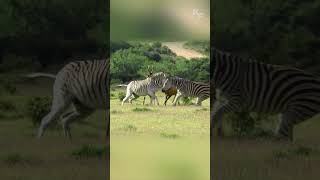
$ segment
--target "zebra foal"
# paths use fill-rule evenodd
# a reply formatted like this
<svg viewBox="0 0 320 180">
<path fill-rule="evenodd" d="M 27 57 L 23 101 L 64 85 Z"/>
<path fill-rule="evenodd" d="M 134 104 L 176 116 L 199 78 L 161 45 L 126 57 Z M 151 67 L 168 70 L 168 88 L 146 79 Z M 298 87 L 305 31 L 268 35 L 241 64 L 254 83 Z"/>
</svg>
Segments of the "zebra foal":
<svg viewBox="0 0 320 180">
<path fill-rule="evenodd" d="M 161 72 L 160 72 L 150 75 L 150 76 L 143 80 L 132 81 L 127 85 L 126 94 L 125 98 L 122 101 L 122 105 L 129 100 L 130 102 L 140 96 L 147 96 L 147 94 L 150 98 L 150 106 L 155 100 L 159 106 L 158 98 L 155 94 L 155 93 L 162 88 L 166 75 L 165 73 Z M 134 96 L 133 97 L 133 98 L 130 97 Z"/>
<path fill-rule="evenodd" d="M 228 53 L 217 50 L 214 47 L 211 52 L 211 68 L 213 71 L 210 78 L 216 89 L 216 100 L 214 103 L 211 118 L 212 128 L 217 125 L 218 131 L 218 135 L 222 135 L 222 124 L 223 114 L 231 112 L 239 112 L 243 111 L 273 114 L 279 114 L 280 122 L 276 131 L 277 137 L 289 140 L 293 140 L 293 129 L 295 125 L 314 116 L 320 112 L 320 77 L 295 68 L 261 63 L 250 60 L 244 60 L 237 56 L 232 55 Z"/>
<path fill-rule="evenodd" d="M 174 76 L 167 76 L 166 80 L 162 88 L 163 93 L 172 87 L 176 87 L 177 91 L 177 94 L 175 98 L 173 103 L 174 107 L 181 97 L 197 97 L 196 105 L 201 105 L 202 101 L 210 97 L 210 85 L 205 83 L 195 82 L 178 77 Z"/>
<path fill-rule="evenodd" d="M 31 78 L 40 77 L 49 77 L 55 79 L 53 87 L 53 99 L 50 111 L 41 121 L 37 136 L 40 138 L 43 134 L 48 124 L 62 116 L 62 123 L 65 135 L 71 138 L 70 128 L 69 124 L 76 119 L 83 119 L 87 117 L 97 109 L 107 110 L 107 119 L 109 116 L 109 103 L 106 102 L 109 100 L 108 93 L 109 95 L 109 90 L 108 86 L 110 81 L 109 70 L 110 63 L 108 58 L 107 60 L 79 61 L 69 63 L 62 68 L 56 75 L 41 73 L 34 73 L 27 76 Z M 67 113 L 63 113 L 71 106 L 73 106 L 73 110 Z M 109 121 L 107 120 L 108 125 L 107 129 L 109 129 Z"/>
</svg>

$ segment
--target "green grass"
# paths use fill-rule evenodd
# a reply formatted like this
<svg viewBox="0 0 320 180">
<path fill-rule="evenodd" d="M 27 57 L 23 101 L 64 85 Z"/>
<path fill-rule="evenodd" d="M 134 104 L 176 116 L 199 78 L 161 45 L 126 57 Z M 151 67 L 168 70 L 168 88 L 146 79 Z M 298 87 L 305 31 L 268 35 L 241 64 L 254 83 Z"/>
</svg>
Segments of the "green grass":
<svg viewBox="0 0 320 180">
<path fill-rule="evenodd" d="M 154 105 L 149 105 L 149 99 L 147 96 L 146 105 L 142 105 L 143 97 L 140 97 L 131 104 L 127 103 L 122 106 L 118 98 L 111 99 L 111 179 L 115 180 L 119 179 L 130 180 L 209 180 L 210 165 L 209 118 L 209 100 L 204 101 L 202 107 L 198 107 L 193 105 L 184 105 L 173 107 L 169 99 L 167 106 L 163 105 L 165 98 L 162 92 L 158 92 L 157 95 L 159 100 L 160 106 Z M 126 91 L 123 87 L 110 92 L 116 94 Z"/>
<path fill-rule="evenodd" d="M 41 79 L 31 82 L 20 82 L 17 86 L 17 92 L 11 95 L 1 96 L 0 100 L 2 108 L 0 118 L 0 140 L 1 144 L 0 159 L 0 169 L 1 179 L 16 180 L 20 179 L 29 180 L 55 180 L 59 179 L 63 180 L 72 179 L 82 180 L 93 179 L 102 180 L 106 179 L 106 163 L 101 152 L 105 146 L 105 134 L 106 124 L 104 111 L 100 111 L 93 114 L 84 121 L 85 123 L 77 123 L 75 122 L 71 124 L 73 138 L 72 142 L 65 138 L 59 122 L 56 129 L 50 128 L 45 132 L 44 137 L 40 139 L 36 139 L 35 135 L 38 127 L 33 125 L 31 118 L 27 114 L 26 105 L 29 99 L 34 96 L 51 96 L 52 91 L 53 81 L 46 79 Z M 90 144 L 88 151 L 82 146 Z"/>
<path fill-rule="evenodd" d="M 318 168 L 320 160 L 320 148 L 319 137 L 320 125 L 319 116 L 298 125 L 294 130 L 294 142 L 279 141 L 272 137 L 265 137 L 264 135 L 253 138 L 242 138 L 233 136 L 221 138 L 215 136 L 213 140 L 213 161 L 214 177 L 215 179 L 219 179 L 260 180 L 268 180 L 272 179 L 277 180 L 293 180 L 310 179 L 315 180 L 319 178 L 320 174 Z M 268 127 L 266 123 L 264 126 L 267 132 L 269 128 L 273 130 L 276 126 L 274 123 L 273 127 Z"/>
<path fill-rule="evenodd" d="M 106 147 L 95 146 L 91 145 L 83 145 L 83 146 L 72 151 L 71 155 L 76 158 L 78 159 L 89 158 L 100 158 L 106 155 Z"/>
</svg>

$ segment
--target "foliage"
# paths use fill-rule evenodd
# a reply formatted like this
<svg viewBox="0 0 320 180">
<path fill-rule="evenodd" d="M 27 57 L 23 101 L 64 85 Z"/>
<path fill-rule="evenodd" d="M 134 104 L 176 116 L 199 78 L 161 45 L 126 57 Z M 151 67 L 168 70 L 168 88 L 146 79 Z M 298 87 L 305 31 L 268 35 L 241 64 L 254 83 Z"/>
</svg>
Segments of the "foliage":
<svg viewBox="0 0 320 180">
<path fill-rule="evenodd" d="M 51 104 L 51 98 L 47 97 L 32 97 L 27 103 L 27 108 L 26 106 L 27 112 L 27 113 L 31 118 L 33 125 L 39 125 L 43 117 L 49 113 Z"/>
<path fill-rule="evenodd" d="M 193 59 L 189 60 L 182 57 L 178 57 L 168 48 L 164 46 L 159 42 L 156 42 L 151 44 L 145 43 L 131 43 L 132 47 L 118 50 L 112 54 L 111 59 L 111 67 L 110 71 L 113 79 L 119 80 L 126 83 L 132 80 L 140 79 L 144 79 L 148 73 L 148 67 L 153 67 L 153 72 L 165 72 L 194 81 L 208 82 L 210 70 L 209 69 L 209 62 L 208 58 L 201 58 Z"/>
<path fill-rule="evenodd" d="M 9 101 L 4 100 L 0 100 L 0 112 L 7 111 L 12 111 L 16 109 L 15 105 L 11 102 Z"/>
<path fill-rule="evenodd" d="M 270 0 L 272 1 L 254 0 L 220 0 L 215 2 L 213 20 L 214 33 L 212 38 L 214 46 L 220 49 L 233 52 L 245 57 L 253 58 L 268 63 L 288 65 L 304 69 L 313 72 L 320 73 L 320 64 L 318 59 L 319 55 L 320 40 L 319 21 L 315 20 L 319 17 L 320 0 L 308 1 L 300 1 L 296 0 L 282 1 Z"/>
<path fill-rule="evenodd" d="M 24 164 L 28 162 L 30 160 L 26 157 L 25 157 L 18 153 L 9 153 L 11 154 L 7 154 L 3 159 L 3 161 L 7 164 L 11 165 Z"/>
<path fill-rule="evenodd" d="M 192 40 L 194 41 L 189 41 L 184 44 L 184 47 L 190 49 L 192 49 L 203 54 L 209 55 L 210 49 L 210 43 L 209 41 L 197 40 Z"/>
<path fill-rule="evenodd" d="M 161 137 L 171 139 L 175 139 L 180 137 L 180 136 L 174 133 L 170 133 L 162 132 L 160 134 Z"/>
<path fill-rule="evenodd" d="M 136 132 L 137 131 L 137 127 L 131 124 L 127 124 L 129 125 L 125 125 L 122 129 L 125 131 L 132 132 Z"/>
<path fill-rule="evenodd" d="M 120 93 L 119 91 L 117 95 L 120 102 L 121 101 L 126 97 L 124 96 L 126 96 L 124 92 L 120 91 Z"/>
<path fill-rule="evenodd" d="M 191 105 L 192 103 L 192 98 L 188 97 L 184 97 L 180 99 L 182 99 L 182 104 L 185 105 Z"/>
<path fill-rule="evenodd" d="M 81 148 L 73 150 L 71 153 L 72 156 L 78 159 L 89 158 L 100 158 L 106 155 L 106 147 L 97 146 L 91 145 L 83 145 Z"/>
<path fill-rule="evenodd" d="M 107 1 L 103 0 L 90 1 L 86 0 L 71 0 L 67 1 L 59 0 L 6 0 L 0 2 L 0 63 L 7 54 L 16 56 L 20 58 L 26 58 L 26 63 L 28 58 L 32 58 L 34 61 L 39 62 L 43 65 L 55 64 L 65 62 L 67 58 L 84 57 L 92 57 L 99 58 L 106 57 L 108 44 L 108 36 L 106 29 L 108 26 L 108 20 Z M 13 64 L 20 68 L 23 64 Z"/>
<path fill-rule="evenodd" d="M 143 107 L 144 108 L 135 107 L 137 108 L 135 108 L 131 111 L 136 112 L 144 112 L 153 111 L 151 109 Z"/>
</svg>

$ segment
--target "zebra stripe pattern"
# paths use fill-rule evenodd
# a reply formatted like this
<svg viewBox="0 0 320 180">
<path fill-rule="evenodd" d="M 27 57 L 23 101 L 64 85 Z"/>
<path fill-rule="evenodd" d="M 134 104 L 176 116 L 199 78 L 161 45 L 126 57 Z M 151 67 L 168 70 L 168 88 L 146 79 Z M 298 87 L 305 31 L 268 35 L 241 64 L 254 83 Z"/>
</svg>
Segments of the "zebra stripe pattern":
<svg viewBox="0 0 320 180">
<path fill-rule="evenodd" d="M 174 106 L 178 102 L 181 97 L 197 97 L 196 105 L 201 105 L 202 101 L 210 97 L 210 85 L 208 84 L 197 82 L 192 81 L 188 80 L 179 77 L 173 76 L 169 76 L 171 77 L 167 77 L 162 89 L 164 91 L 166 91 L 172 87 L 176 87 L 178 91 L 174 101 Z"/>
<path fill-rule="evenodd" d="M 261 63 L 250 60 L 244 60 L 237 56 L 232 55 L 228 53 L 217 50 L 213 48 L 211 54 L 212 58 L 211 68 L 213 71 L 211 78 L 211 83 L 215 85 L 217 101 L 214 103 L 211 115 L 212 128 L 218 125 L 218 134 L 222 135 L 222 117 L 224 113 L 245 111 L 252 112 L 258 112 L 272 114 L 280 114 L 280 121 L 279 126 L 276 131 L 278 137 L 293 140 L 293 129 L 295 125 L 318 114 L 320 110 L 320 77 L 295 68 Z"/>
<path fill-rule="evenodd" d="M 126 96 L 122 101 L 122 105 L 129 100 L 130 102 L 140 96 L 147 96 L 147 94 L 150 98 L 150 104 L 152 104 L 156 99 L 158 106 L 159 104 L 156 94 L 155 96 L 155 93 L 162 88 L 166 75 L 165 73 L 161 72 L 150 75 L 148 78 L 147 78 L 143 80 L 132 81 L 128 84 L 126 92 Z M 133 95 L 133 99 L 132 97 Z"/>
<path fill-rule="evenodd" d="M 97 109 L 109 110 L 109 88 L 108 88 L 110 80 L 109 73 L 109 68 L 110 66 L 109 59 L 105 60 L 81 61 L 69 63 L 62 68 L 55 77 L 55 80 L 53 88 L 53 100 L 50 112 L 42 119 L 40 127 L 38 131 L 38 137 L 42 136 L 48 124 L 62 116 L 62 122 L 65 135 L 71 138 L 70 128 L 69 123 L 77 119 L 82 119 L 87 117 Z M 71 105 L 74 109 L 70 112 L 64 113 Z M 45 76 L 39 72 L 40 75 L 29 75 L 29 77 L 36 77 Z"/>
</svg>

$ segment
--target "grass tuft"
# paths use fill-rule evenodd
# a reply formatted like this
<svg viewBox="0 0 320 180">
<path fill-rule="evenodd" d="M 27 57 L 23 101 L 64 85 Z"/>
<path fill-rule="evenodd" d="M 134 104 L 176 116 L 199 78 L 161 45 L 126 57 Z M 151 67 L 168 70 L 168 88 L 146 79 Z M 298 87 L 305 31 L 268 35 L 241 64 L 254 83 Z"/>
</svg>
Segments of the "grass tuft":
<svg viewBox="0 0 320 180">
<path fill-rule="evenodd" d="M 24 164 L 28 162 L 28 159 L 20 154 L 16 153 L 13 153 L 6 155 L 3 160 L 6 164 L 11 165 Z"/>
<path fill-rule="evenodd" d="M 137 127 L 133 126 L 135 125 L 127 124 L 129 125 L 125 125 L 122 129 L 125 131 L 132 132 L 136 132 L 137 131 Z"/>
<path fill-rule="evenodd" d="M 275 151 L 274 153 L 274 157 L 277 159 L 287 159 L 291 157 L 297 157 L 295 156 L 303 157 L 307 157 L 311 155 L 315 150 L 309 147 L 301 146 L 300 146 L 296 148 L 287 149 L 289 150 Z"/>
<path fill-rule="evenodd" d="M 164 132 L 160 133 L 160 136 L 164 138 L 173 139 L 179 138 L 180 136 L 179 135 L 174 133 L 169 133 Z"/>
<path fill-rule="evenodd" d="M 106 155 L 106 147 L 95 146 L 91 145 L 83 145 L 81 148 L 73 150 L 71 153 L 72 156 L 78 159 L 96 158 L 100 158 Z"/>
<path fill-rule="evenodd" d="M 151 109 L 143 107 L 144 108 L 135 107 L 137 108 L 135 108 L 131 111 L 136 112 L 144 112 L 153 111 Z"/>
</svg>

